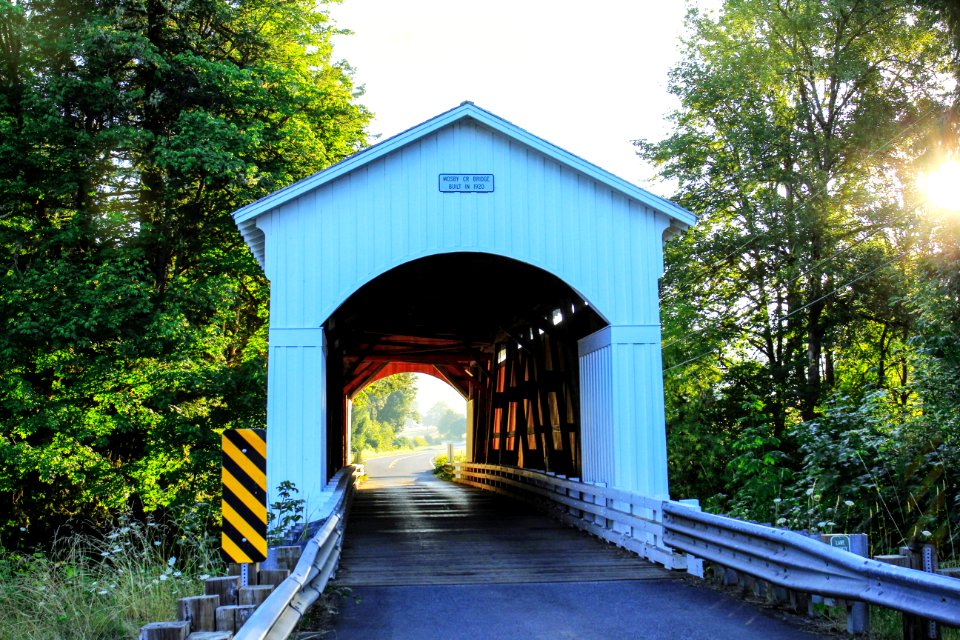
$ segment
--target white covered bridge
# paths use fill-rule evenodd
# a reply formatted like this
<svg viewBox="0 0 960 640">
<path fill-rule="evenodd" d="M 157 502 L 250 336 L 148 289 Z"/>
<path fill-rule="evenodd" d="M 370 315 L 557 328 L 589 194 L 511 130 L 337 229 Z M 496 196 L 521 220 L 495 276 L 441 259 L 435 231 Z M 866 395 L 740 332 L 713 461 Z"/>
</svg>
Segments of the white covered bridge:
<svg viewBox="0 0 960 640">
<path fill-rule="evenodd" d="M 351 398 L 371 381 L 399 372 L 425 372 L 451 383 L 468 401 L 468 463 L 457 464 L 457 482 L 552 504 L 559 518 L 666 566 L 701 573 L 703 558 L 783 588 L 859 602 L 847 612 L 850 632 L 866 630 L 866 602 L 952 625 L 960 625 L 960 589 L 955 580 L 871 561 L 795 533 L 704 513 L 668 499 L 658 295 L 664 238 L 696 222 L 692 214 L 558 148 L 472 104 L 466 103 L 234 213 L 236 222 L 271 283 L 267 427 L 267 487 L 291 480 L 302 492 L 309 521 L 323 521 L 295 571 L 251 618 L 238 638 L 283 637 L 325 585 L 340 557 L 342 522 L 355 474 L 348 465 Z M 416 536 L 415 554 L 424 548 L 424 537 L 444 531 L 473 545 L 484 526 L 500 538 L 504 521 L 480 509 L 479 520 L 465 521 L 466 492 L 454 497 L 444 484 L 443 496 L 428 495 L 409 529 L 389 519 L 397 514 L 369 490 L 381 539 L 403 543 L 402 533 Z M 579 558 L 548 545 L 551 561 Z M 404 487 L 403 509 L 417 502 L 415 489 Z M 380 570 L 384 554 L 375 549 L 370 553 Z M 410 566 L 434 568 L 417 556 Z M 448 524 L 457 508 L 460 528 Z M 438 512 L 446 524 L 429 524 Z"/>
<path fill-rule="evenodd" d="M 399 372 L 425 372 L 451 383 L 468 401 L 468 454 L 472 460 L 549 471 L 652 497 L 668 497 L 658 296 L 664 238 L 696 222 L 693 215 L 549 143 L 471 103 L 466 103 L 235 212 L 235 221 L 271 283 L 267 421 L 268 488 L 288 479 L 299 487 L 308 506 L 321 505 L 326 481 L 348 461 L 350 399 L 371 381 Z"/>
</svg>

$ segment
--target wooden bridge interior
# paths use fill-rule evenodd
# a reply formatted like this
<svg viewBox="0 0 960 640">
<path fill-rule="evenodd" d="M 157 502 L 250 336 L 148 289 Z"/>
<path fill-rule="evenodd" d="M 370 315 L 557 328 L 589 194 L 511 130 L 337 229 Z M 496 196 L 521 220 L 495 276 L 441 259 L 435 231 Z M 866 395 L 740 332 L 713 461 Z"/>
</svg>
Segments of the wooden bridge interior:
<svg viewBox="0 0 960 640">
<path fill-rule="evenodd" d="M 400 372 L 424 372 L 443 378 L 472 403 L 472 460 L 538 469 L 576 477 L 580 475 L 580 453 L 578 340 L 606 326 L 605 321 L 567 284 L 543 270 L 515 260 L 481 253 L 454 253 L 427 257 L 399 266 L 368 283 L 347 300 L 326 322 L 328 373 L 328 449 L 331 474 L 347 462 L 347 400 L 375 380 Z"/>
</svg>

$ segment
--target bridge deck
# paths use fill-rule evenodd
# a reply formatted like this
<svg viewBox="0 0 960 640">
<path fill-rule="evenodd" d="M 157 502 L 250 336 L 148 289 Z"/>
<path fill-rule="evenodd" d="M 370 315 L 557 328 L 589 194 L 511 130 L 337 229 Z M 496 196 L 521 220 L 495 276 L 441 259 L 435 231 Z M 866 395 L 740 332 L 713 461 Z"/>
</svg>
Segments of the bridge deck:
<svg viewBox="0 0 960 640">
<path fill-rule="evenodd" d="M 358 492 L 350 513 L 337 583 L 349 586 L 534 583 L 662 579 L 670 578 L 670 573 L 630 554 L 550 519 L 526 505 L 480 490 L 438 482 L 425 482 L 398 487 L 372 483 Z"/>
<path fill-rule="evenodd" d="M 351 597 L 343 599 L 331 637 L 342 639 L 422 640 L 431 638 L 555 640 L 559 638 L 614 638 L 710 640 L 760 638 L 767 640 L 811 640 L 815 637 L 774 619 L 754 606 L 708 589 L 698 588 L 668 572 L 570 528 L 565 528 L 530 508 L 492 494 L 435 480 L 428 469 L 433 452 L 427 452 L 370 460 L 366 466 L 372 479 L 357 494 L 349 520 L 337 583 L 352 587 Z"/>
</svg>

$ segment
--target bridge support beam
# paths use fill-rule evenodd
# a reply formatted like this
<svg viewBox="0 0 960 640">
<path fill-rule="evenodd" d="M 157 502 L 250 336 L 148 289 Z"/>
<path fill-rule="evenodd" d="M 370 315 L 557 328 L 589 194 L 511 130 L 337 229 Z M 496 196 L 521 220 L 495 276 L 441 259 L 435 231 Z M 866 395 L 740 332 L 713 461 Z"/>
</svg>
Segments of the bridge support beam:
<svg viewBox="0 0 960 640">
<path fill-rule="evenodd" d="M 583 481 L 604 483 L 608 486 L 657 498 L 668 498 L 667 454 L 664 412 L 660 328 L 659 325 L 609 326 L 579 340 L 582 458 Z"/>
<path fill-rule="evenodd" d="M 296 497 L 304 500 L 306 522 L 316 519 L 317 511 L 325 506 L 323 491 L 328 477 L 326 424 L 327 368 L 325 339 L 323 328 L 271 328 L 269 339 L 267 429 L 267 483 L 268 505 L 277 500 L 276 489 L 284 481 L 291 481 L 299 491 Z"/>
</svg>

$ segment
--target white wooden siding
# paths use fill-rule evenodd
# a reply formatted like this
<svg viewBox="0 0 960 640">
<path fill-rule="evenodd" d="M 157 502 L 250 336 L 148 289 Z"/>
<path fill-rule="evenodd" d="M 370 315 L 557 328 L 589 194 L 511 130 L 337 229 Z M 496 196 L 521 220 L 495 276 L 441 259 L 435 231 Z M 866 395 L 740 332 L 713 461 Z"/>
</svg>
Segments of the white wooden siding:
<svg viewBox="0 0 960 640">
<path fill-rule="evenodd" d="M 271 318 L 268 393 L 268 479 L 270 495 L 282 480 L 294 481 L 309 506 L 322 504 L 326 476 L 326 367 L 322 325 L 356 290 L 388 271 L 420 257 L 453 252 L 480 252 L 514 259 L 549 271 L 579 293 L 610 326 L 580 341 L 582 472 L 585 480 L 657 497 L 668 497 L 657 282 L 663 270 L 662 239 L 668 229 L 683 228 L 696 220 L 691 214 L 585 162 L 470 104 L 466 104 L 236 212 L 235 220 L 271 282 Z M 494 193 L 440 193 L 437 179 L 441 173 L 494 174 Z"/>
<path fill-rule="evenodd" d="M 569 284 L 613 325 L 658 324 L 657 281 L 662 271 L 662 234 L 669 225 L 669 218 L 478 123 L 464 120 L 368 164 L 257 219 L 266 236 L 266 272 L 271 281 L 271 327 L 318 327 L 359 287 L 387 271 L 419 257 L 457 251 L 477 251 L 510 257 L 551 272 Z M 439 173 L 492 173 L 495 177 L 495 193 L 439 193 Z"/>
<path fill-rule="evenodd" d="M 654 497 L 668 498 L 667 466 L 659 324 L 646 326 L 607 327 L 583 339 L 579 342 L 583 480 L 593 482 L 603 482 L 620 489 Z"/>
</svg>

